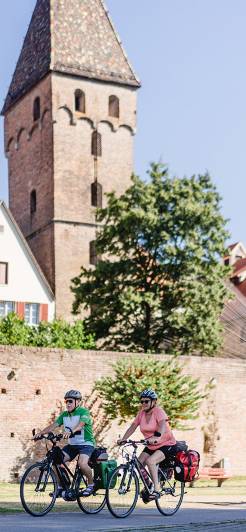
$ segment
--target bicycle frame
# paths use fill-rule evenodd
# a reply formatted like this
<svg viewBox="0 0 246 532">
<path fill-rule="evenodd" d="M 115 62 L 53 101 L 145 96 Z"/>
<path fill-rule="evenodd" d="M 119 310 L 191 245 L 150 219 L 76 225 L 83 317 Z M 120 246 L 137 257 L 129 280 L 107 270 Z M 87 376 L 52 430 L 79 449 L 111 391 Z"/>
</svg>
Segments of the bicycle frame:
<svg viewBox="0 0 246 532">
<path fill-rule="evenodd" d="M 127 488 L 128 491 L 130 488 L 131 483 L 134 469 L 136 469 L 143 483 L 145 488 L 149 495 L 151 494 L 150 488 L 149 487 L 142 473 L 142 469 L 145 469 L 146 473 L 147 474 L 150 481 L 152 484 L 152 480 L 149 474 L 142 463 L 141 463 L 136 455 L 137 451 L 137 445 L 134 443 L 129 443 L 129 445 L 132 445 L 134 449 L 131 459 L 130 458 L 128 453 L 126 456 L 127 463 L 127 467 L 128 471 L 130 468 L 130 473 Z M 120 483 L 124 484 L 125 477 L 126 475 L 126 471 L 122 478 L 122 482 Z"/>
</svg>

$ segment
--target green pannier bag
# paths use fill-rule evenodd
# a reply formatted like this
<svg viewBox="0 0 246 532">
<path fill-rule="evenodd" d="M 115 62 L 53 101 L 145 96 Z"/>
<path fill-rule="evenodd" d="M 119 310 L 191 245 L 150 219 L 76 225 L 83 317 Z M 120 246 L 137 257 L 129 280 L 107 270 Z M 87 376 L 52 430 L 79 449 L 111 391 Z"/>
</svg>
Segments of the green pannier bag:
<svg viewBox="0 0 246 532">
<path fill-rule="evenodd" d="M 94 481 L 96 485 L 96 489 L 106 489 L 108 485 L 109 480 L 114 470 L 116 469 L 117 465 L 117 461 L 113 459 L 112 460 L 104 461 L 106 462 L 97 463 L 94 468 Z M 110 488 L 114 488 L 116 484 L 117 477 L 115 475 L 115 479 L 113 483 L 113 484 L 110 485 Z"/>
</svg>

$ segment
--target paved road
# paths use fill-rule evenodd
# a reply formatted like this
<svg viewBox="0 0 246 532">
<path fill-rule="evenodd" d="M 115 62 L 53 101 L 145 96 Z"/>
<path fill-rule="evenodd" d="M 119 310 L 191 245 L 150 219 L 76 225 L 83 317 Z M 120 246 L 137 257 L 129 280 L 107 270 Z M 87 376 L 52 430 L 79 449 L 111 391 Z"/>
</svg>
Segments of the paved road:
<svg viewBox="0 0 246 532">
<path fill-rule="evenodd" d="M 33 518 L 23 513 L 12 515 L 4 515 L 0 516 L 0 528 L 1 532 L 91 532 L 101 531 L 102 532 L 116 532 L 120 531 L 131 532 L 147 532 L 152 531 L 156 532 L 160 531 L 181 532 L 201 531 L 214 532 L 246 532 L 246 503 L 238 503 L 226 507 L 219 505 L 207 505 L 203 507 L 181 508 L 177 514 L 171 518 L 163 517 L 155 508 L 151 509 L 137 509 L 131 516 L 126 519 L 115 519 L 106 510 L 95 516 L 88 516 L 82 513 L 76 512 L 51 513 L 47 516 L 42 518 Z"/>
</svg>

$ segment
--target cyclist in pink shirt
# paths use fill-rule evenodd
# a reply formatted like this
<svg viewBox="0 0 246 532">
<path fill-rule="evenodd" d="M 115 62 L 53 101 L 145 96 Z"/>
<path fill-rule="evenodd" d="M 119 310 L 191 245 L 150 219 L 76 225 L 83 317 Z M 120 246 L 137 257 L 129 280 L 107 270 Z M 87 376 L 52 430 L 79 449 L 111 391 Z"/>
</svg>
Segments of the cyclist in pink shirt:
<svg viewBox="0 0 246 532">
<path fill-rule="evenodd" d="M 140 462 L 144 465 L 147 465 L 154 485 L 153 497 L 158 499 L 160 488 L 158 478 L 158 470 L 157 465 L 166 458 L 176 454 L 176 441 L 170 428 L 167 415 L 163 409 L 157 405 L 157 394 L 151 389 L 146 389 L 140 394 L 141 409 L 136 417 L 122 438 L 118 442 L 118 443 L 129 438 L 139 426 L 141 431 L 148 443 L 139 457 Z"/>
</svg>

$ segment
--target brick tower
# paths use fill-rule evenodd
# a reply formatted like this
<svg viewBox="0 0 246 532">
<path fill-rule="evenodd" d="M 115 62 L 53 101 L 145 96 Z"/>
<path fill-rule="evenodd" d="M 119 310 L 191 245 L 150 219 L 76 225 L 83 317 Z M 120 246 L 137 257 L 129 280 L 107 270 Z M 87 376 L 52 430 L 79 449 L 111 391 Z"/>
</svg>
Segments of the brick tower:
<svg viewBox="0 0 246 532">
<path fill-rule="evenodd" d="M 2 112 L 5 117 L 5 148 L 9 165 L 9 201 L 11 210 L 56 295 L 56 315 L 67 319 L 71 318 L 72 295 L 70 289 L 71 279 L 79 274 L 81 265 L 87 267 L 96 262 L 94 244 L 96 227 L 95 220 L 95 207 L 105 203 L 104 193 L 114 190 L 120 195 L 129 184 L 133 166 L 133 142 L 136 124 L 136 90 L 139 86 L 139 82 L 129 64 L 102 0 L 38 0 L 36 5 Z"/>
</svg>

